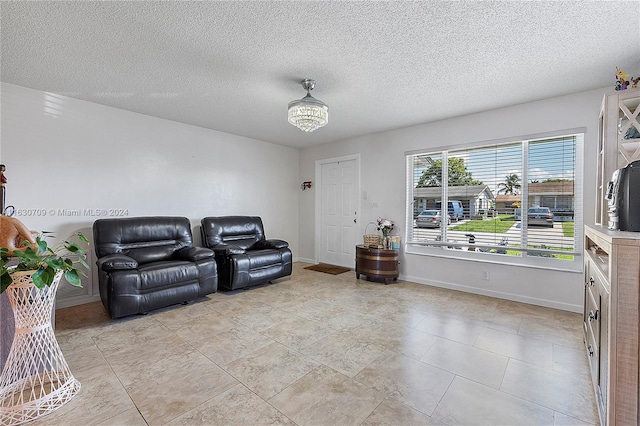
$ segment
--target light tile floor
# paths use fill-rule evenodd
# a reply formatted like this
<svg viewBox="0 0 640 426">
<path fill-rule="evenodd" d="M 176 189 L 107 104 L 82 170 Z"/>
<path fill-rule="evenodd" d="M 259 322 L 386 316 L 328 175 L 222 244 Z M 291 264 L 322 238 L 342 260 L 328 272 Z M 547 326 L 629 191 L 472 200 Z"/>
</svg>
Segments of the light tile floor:
<svg viewBox="0 0 640 426">
<path fill-rule="evenodd" d="M 302 269 L 308 265 L 296 262 L 292 276 L 264 286 L 236 292 L 219 292 L 194 303 L 162 309 L 149 314 L 110 321 L 100 302 L 57 310 L 56 334 L 69 365 L 82 386 L 80 394 L 61 409 L 33 423 L 37 425 L 160 425 L 164 424 L 247 425 L 270 424 L 303 425 L 596 425 L 597 415 L 581 332 L 581 315 L 406 282 L 387 285 L 356 279 L 353 271 L 335 276 Z"/>
</svg>

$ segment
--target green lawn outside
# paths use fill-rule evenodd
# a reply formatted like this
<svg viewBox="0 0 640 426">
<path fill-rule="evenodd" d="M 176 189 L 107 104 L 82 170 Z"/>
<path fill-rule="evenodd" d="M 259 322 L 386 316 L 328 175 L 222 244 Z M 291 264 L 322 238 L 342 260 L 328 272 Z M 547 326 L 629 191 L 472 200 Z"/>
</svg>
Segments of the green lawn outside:
<svg viewBox="0 0 640 426">
<path fill-rule="evenodd" d="M 498 218 L 485 220 L 471 220 L 466 223 L 450 227 L 451 230 L 470 232 L 480 232 L 503 233 L 507 232 L 515 223 L 514 216 L 512 215 L 499 215 Z M 574 221 L 562 221 L 561 224 L 564 237 L 574 237 Z"/>
<path fill-rule="evenodd" d="M 557 259 L 570 260 L 574 260 L 574 256 L 569 254 L 565 255 L 563 254 L 551 254 L 546 257 L 552 257 Z M 547 249 L 551 250 L 564 251 L 573 251 L 573 248 L 564 247 L 548 247 Z M 507 250 L 507 255 L 516 256 L 521 256 L 523 252 L 511 250 Z M 535 248 L 540 246 L 528 245 L 529 248 Z"/>
<path fill-rule="evenodd" d="M 574 222 L 572 221 L 564 221 L 560 223 L 562 223 L 563 235 L 566 237 L 574 237 Z"/>
<path fill-rule="evenodd" d="M 484 220 L 472 220 L 462 224 L 451 226 L 450 230 L 470 232 L 506 233 L 516 222 L 513 215 L 499 215 L 497 218 Z M 563 222 L 561 224 L 564 237 L 574 237 L 574 222 Z M 548 256 L 558 259 L 571 260 L 575 259 L 573 255 L 554 254 Z M 562 251 L 573 251 L 573 248 L 549 247 L 547 249 Z M 518 256 L 522 255 L 520 251 L 507 250 L 507 255 Z M 530 248 L 535 248 L 535 246 L 529 245 Z"/>
<path fill-rule="evenodd" d="M 450 227 L 450 230 L 470 232 L 481 232 L 502 233 L 506 233 L 514 224 L 513 215 L 499 215 L 498 218 L 483 220 L 471 220 L 468 222 Z"/>
</svg>

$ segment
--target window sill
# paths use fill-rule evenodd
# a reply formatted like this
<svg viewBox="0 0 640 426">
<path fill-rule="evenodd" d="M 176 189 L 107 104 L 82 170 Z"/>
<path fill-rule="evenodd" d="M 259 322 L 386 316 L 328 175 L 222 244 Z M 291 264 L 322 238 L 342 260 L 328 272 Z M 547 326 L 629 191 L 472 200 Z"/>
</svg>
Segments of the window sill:
<svg viewBox="0 0 640 426">
<path fill-rule="evenodd" d="M 427 256 L 483 263 L 499 264 L 500 265 L 522 267 L 576 273 L 582 273 L 583 269 L 583 260 L 580 254 L 575 254 L 573 260 L 563 260 L 532 257 L 534 256 L 522 257 L 503 255 L 498 255 L 494 253 L 486 253 L 463 250 L 457 250 L 445 249 L 438 247 L 423 246 L 418 244 L 407 243 L 405 246 L 405 254 L 423 256 Z"/>
</svg>

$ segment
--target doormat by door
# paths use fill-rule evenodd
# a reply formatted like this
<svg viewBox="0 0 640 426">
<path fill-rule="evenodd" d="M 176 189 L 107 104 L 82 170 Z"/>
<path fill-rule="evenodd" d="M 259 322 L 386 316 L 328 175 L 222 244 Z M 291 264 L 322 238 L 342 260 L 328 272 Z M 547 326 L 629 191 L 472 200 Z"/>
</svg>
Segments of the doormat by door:
<svg viewBox="0 0 640 426">
<path fill-rule="evenodd" d="M 308 266 L 303 269 L 305 269 L 336 275 L 341 274 L 345 272 L 351 271 L 351 269 L 339 266 L 332 265 L 320 263 L 320 264 Z"/>
</svg>

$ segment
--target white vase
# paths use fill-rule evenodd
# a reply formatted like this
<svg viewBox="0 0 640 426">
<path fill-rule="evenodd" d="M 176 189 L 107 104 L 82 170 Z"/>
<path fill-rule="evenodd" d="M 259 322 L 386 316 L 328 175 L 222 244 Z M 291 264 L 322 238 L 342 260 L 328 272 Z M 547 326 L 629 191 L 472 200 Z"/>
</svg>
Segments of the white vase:
<svg viewBox="0 0 640 426">
<path fill-rule="evenodd" d="M 80 389 L 80 384 L 72 375 L 55 338 L 51 320 L 57 288 L 62 275 L 62 270 L 56 275 L 50 287 L 39 289 L 34 285 L 31 276 L 35 271 L 26 271 L 12 273 L 13 282 L 6 290 L 15 317 L 15 330 L 14 337 L 8 357 L 0 377 L 0 424 L 4 426 L 21 424 L 48 414 L 68 402 Z"/>
</svg>

